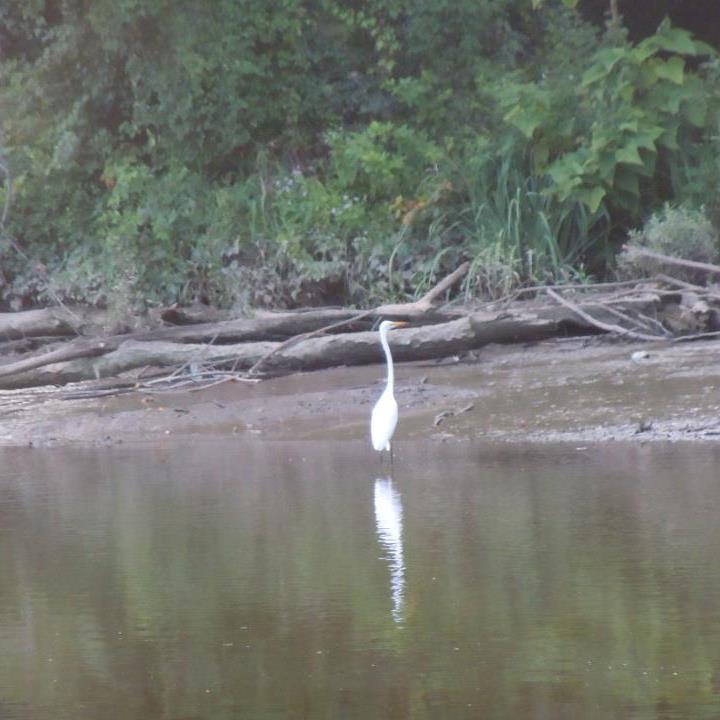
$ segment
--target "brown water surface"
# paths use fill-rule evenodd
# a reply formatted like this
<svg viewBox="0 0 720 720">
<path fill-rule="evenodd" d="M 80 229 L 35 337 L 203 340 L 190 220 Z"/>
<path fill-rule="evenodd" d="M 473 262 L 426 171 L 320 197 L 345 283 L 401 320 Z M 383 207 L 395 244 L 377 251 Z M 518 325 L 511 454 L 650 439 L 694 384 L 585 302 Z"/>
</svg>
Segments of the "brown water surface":
<svg viewBox="0 0 720 720">
<path fill-rule="evenodd" d="M 0 450 L 0 717 L 4 720 L 86 720 L 272 718 L 718 718 L 720 708 L 720 447 L 709 444 L 507 446 L 398 442 L 392 480 L 363 442 L 206 442 L 150 448 Z"/>
</svg>

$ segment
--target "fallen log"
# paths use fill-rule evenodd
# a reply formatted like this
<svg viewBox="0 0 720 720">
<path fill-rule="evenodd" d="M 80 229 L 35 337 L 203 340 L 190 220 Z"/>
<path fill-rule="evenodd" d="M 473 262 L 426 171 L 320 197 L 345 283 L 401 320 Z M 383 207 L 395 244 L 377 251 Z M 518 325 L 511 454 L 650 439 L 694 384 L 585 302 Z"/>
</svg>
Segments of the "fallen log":
<svg viewBox="0 0 720 720">
<path fill-rule="evenodd" d="M 684 281 L 661 273 L 658 273 L 656 277 L 661 281 L 672 286 L 692 291 L 709 298 L 716 302 L 720 301 L 720 294 L 715 290 Z"/>
<path fill-rule="evenodd" d="M 33 336 L 14 340 L 10 340 L 0 341 L 0 358 L 4 356 L 16 356 L 35 351 L 46 345 L 56 344 L 63 339 L 56 336 Z"/>
<path fill-rule="evenodd" d="M 145 366 L 165 367 L 193 363 L 219 366 L 227 364 L 240 369 L 252 367 L 260 358 L 272 355 L 267 362 L 267 372 L 273 374 L 292 371 L 317 369 L 331 366 L 364 364 L 382 361 L 382 354 L 376 332 L 365 331 L 307 338 L 301 342 L 283 347 L 283 343 L 251 342 L 228 345 L 184 344 L 159 341 L 125 340 L 109 352 L 99 357 L 86 356 L 49 364 L 32 366 L 30 357 L 23 366 L 14 362 L 15 374 L 0 373 L 0 388 L 16 388 L 44 384 L 62 384 L 89 379 L 105 378 Z M 398 361 L 436 358 L 468 351 L 490 343 L 529 342 L 560 335 L 571 312 L 564 308 L 544 309 L 545 318 L 533 313 L 475 313 L 453 321 L 395 331 L 392 336 L 393 351 Z M 104 349 L 97 343 L 86 346 L 86 350 L 96 354 Z M 54 358 L 61 358 L 60 352 L 70 348 L 60 348 Z"/>
<path fill-rule="evenodd" d="M 248 368 L 281 343 L 253 342 L 229 345 L 205 345 L 127 340 L 111 352 L 99 357 L 85 357 L 35 368 L 13 375 L 0 377 L 0 387 L 6 389 L 48 384 L 62 385 L 83 380 L 113 377 L 133 369 L 149 366 L 174 366 L 191 363 L 219 365 L 230 364 L 239 368 Z M 406 329 L 393 333 L 393 351 L 397 361 L 431 359 L 469 350 L 491 342 L 504 342 L 541 339 L 557 333 L 557 323 L 532 316 L 518 315 L 487 319 L 484 315 L 478 318 L 470 316 L 446 323 Z M 331 366 L 365 364 L 382 361 L 382 353 L 376 332 L 365 331 L 315 337 L 285 348 L 274 354 L 268 371 L 274 374 L 291 371 L 319 369 Z"/>
<path fill-rule="evenodd" d="M 258 341 L 266 338 L 277 339 L 322 326 L 329 321 L 350 320 L 357 314 L 350 311 L 331 309 L 321 309 L 310 313 L 275 313 L 253 319 L 239 319 L 223 322 L 165 328 L 128 334 L 115 335 L 99 339 L 80 338 L 44 353 L 22 358 L 0 366 L 0 377 L 12 375 L 61 361 L 85 357 L 93 357 L 113 351 L 126 341 L 174 341 L 180 343 L 201 343 Z"/>
<path fill-rule="evenodd" d="M 319 308 L 303 312 L 262 313 L 253 318 L 241 318 L 217 322 L 162 328 L 133 334 L 124 338 L 142 341 L 161 340 L 192 343 L 211 341 L 222 343 L 268 340 L 277 340 L 316 330 L 332 323 L 353 321 L 358 315 L 358 311 L 330 308 Z"/>
<path fill-rule="evenodd" d="M 12 376 L 59 362 L 87 357 L 92 358 L 115 351 L 125 342 L 168 342 L 193 344 L 204 343 L 223 345 L 230 348 L 229 340 L 235 343 L 248 342 L 261 342 L 267 339 L 275 340 L 279 338 L 294 337 L 298 334 L 320 330 L 327 332 L 329 322 L 339 326 L 362 327 L 362 319 L 374 317 L 374 311 L 360 314 L 352 311 L 333 309 L 319 309 L 311 312 L 301 313 L 274 313 L 251 319 L 239 319 L 214 323 L 172 327 L 129 334 L 117 335 L 95 340 L 80 338 L 46 352 L 25 357 L 0 365 L 0 378 Z M 279 341 L 268 345 L 269 350 L 279 346 Z M 242 358 L 244 353 L 236 353 Z"/>
<path fill-rule="evenodd" d="M 352 321 L 359 321 L 369 317 L 402 319 L 407 320 L 420 318 L 425 322 L 433 322 L 438 323 L 454 319 L 458 316 L 457 312 L 450 312 L 439 310 L 433 306 L 433 302 L 444 292 L 449 289 L 466 274 L 470 265 L 467 261 L 458 267 L 455 271 L 440 281 L 423 296 L 418 300 L 413 302 L 378 306 L 374 310 L 362 311 L 349 321 L 338 321 L 310 332 L 303 333 L 290 338 L 279 346 L 266 353 L 249 368 L 248 375 L 257 374 L 270 358 L 277 353 L 298 343 L 331 331 L 336 331 L 341 327 L 349 325 Z"/>
<path fill-rule="evenodd" d="M 181 365 L 192 362 L 221 364 L 235 361 L 236 357 L 242 357 L 246 365 L 258 359 L 273 343 L 260 342 L 229 345 L 182 344 L 157 341 L 147 342 L 127 340 L 112 351 L 99 357 L 85 357 L 35 368 L 13 375 L 0 378 L 0 388 L 7 389 L 29 387 L 48 384 L 59 385 L 86 380 L 114 377 L 131 370 L 148 366 L 163 367 Z"/>
<path fill-rule="evenodd" d="M 283 339 L 289 344 L 293 344 L 308 336 L 349 328 L 357 330 L 367 327 L 372 318 L 383 316 L 391 308 L 405 318 L 427 316 L 427 321 L 441 322 L 456 317 L 458 313 L 444 313 L 433 308 L 432 302 L 453 285 L 467 272 L 468 262 L 464 264 L 438 283 L 418 301 L 358 312 L 333 308 L 322 308 L 280 313 L 273 312 L 261 313 L 254 318 L 242 318 L 209 323 L 200 323 L 119 334 L 91 340 L 81 338 L 62 347 L 0 365 L 0 378 L 28 372 L 57 362 L 96 356 L 113 352 L 128 340 L 140 342 L 171 341 L 178 343 L 198 343 L 221 344 Z M 48 308 L 43 310 L 0 314 L 0 332 L 4 318 L 7 338 L 31 334 L 50 334 L 49 328 L 59 335 L 78 334 L 77 330 L 89 320 L 98 327 L 98 311 L 82 310 L 78 314 L 62 309 Z M 172 308 L 166 318 L 187 323 L 208 315 L 203 307 L 196 313 L 175 315 Z M 266 360 L 264 355 L 255 360 L 254 366 L 258 366 Z M 275 345 L 266 355 L 271 356 L 279 346 Z M 74 324 L 67 319 L 72 316 Z"/>
<path fill-rule="evenodd" d="M 0 338 L 11 340 L 37 336 L 75 336 L 79 318 L 73 318 L 69 312 L 55 308 L 44 308 L 32 310 L 8 313 L 0 313 Z"/>
<path fill-rule="evenodd" d="M 41 384 L 60 384 L 94 378 L 105 378 L 144 366 L 166 367 L 187 364 L 232 365 L 233 369 L 254 370 L 262 360 L 265 374 L 314 369 L 331 366 L 381 362 L 382 356 L 376 333 L 369 331 L 316 336 L 300 336 L 284 342 L 256 341 L 228 344 L 177 343 L 158 338 L 162 331 L 95 340 L 82 339 L 68 343 L 47 353 L 18 360 L 0 367 L 0 388 L 26 387 Z M 464 352 L 491 343 L 528 342 L 565 334 L 577 334 L 600 331 L 597 319 L 613 318 L 619 307 L 626 312 L 654 313 L 661 303 L 658 295 L 646 292 L 643 296 L 606 303 L 592 301 L 568 307 L 554 305 L 540 308 L 533 312 L 474 312 L 452 321 L 395 331 L 392 336 L 396 360 L 430 359 Z M 179 332 L 184 339 L 198 327 L 169 328 L 171 336 Z M 357 314 L 337 322 L 338 326 L 357 321 Z M 577 307 L 584 308 L 584 314 L 592 313 L 592 322 L 576 312 Z M 308 313 L 315 323 L 328 314 Z M 228 321 L 232 332 L 238 332 L 237 321 Z M 348 311 L 331 311 L 335 318 L 341 313 L 348 315 Z M 364 316 L 372 315 L 375 311 L 367 311 Z M 274 318 L 286 323 L 287 318 Z M 200 337 L 207 337 L 203 329 Z"/>
</svg>

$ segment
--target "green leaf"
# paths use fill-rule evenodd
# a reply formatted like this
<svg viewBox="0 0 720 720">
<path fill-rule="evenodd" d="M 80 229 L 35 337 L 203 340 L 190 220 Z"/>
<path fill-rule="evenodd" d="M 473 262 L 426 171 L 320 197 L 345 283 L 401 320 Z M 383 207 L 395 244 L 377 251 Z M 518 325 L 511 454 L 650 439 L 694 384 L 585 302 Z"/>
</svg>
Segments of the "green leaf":
<svg viewBox="0 0 720 720">
<path fill-rule="evenodd" d="M 632 53 L 636 61 L 640 63 L 645 63 L 646 60 L 651 57 L 657 52 L 657 48 L 647 41 L 643 41 L 633 49 Z"/>
<path fill-rule="evenodd" d="M 617 163 L 623 163 L 631 165 L 638 165 L 643 166 L 644 164 L 642 159 L 638 151 L 638 145 L 634 143 L 631 143 L 616 151 L 615 156 Z"/>
<path fill-rule="evenodd" d="M 691 33 L 683 29 L 671 27 L 669 21 L 665 19 L 661 25 L 656 35 L 660 48 L 665 51 L 691 55 L 696 54 L 697 50 L 696 44 L 692 37 Z"/>
<path fill-rule="evenodd" d="M 672 125 L 668 126 L 658 138 L 657 143 L 670 150 L 680 150 L 677 140 L 677 134 L 679 123 L 673 123 Z"/>
<path fill-rule="evenodd" d="M 634 133 L 638 131 L 638 120 L 631 120 L 621 123 L 618 127 L 619 132 L 630 132 Z"/>
<path fill-rule="evenodd" d="M 668 80 L 677 85 L 682 85 L 684 78 L 685 61 L 680 57 L 674 56 L 665 61 L 658 59 L 653 59 L 652 65 L 658 78 Z"/>
<path fill-rule="evenodd" d="M 642 131 L 633 135 L 633 143 L 639 148 L 643 148 L 651 152 L 656 152 L 655 141 L 664 133 L 664 128 L 656 125 L 643 125 Z"/>
<path fill-rule="evenodd" d="M 691 33 L 683 29 L 672 27 L 670 21 L 666 18 L 661 24 L 655 34 L 639 43 L 637 49 L 644 53 L 661 51 L 693 56 L 702 55 L 717 55 L 717 50 L 710 45 L 694 38 Z"/>
<path fill-rule="evenodd" d="M 596 53 L 593 59 L 593 63 L 583 76 L 581 83 L 581 87 L 586 87 L 606 77 L 621 59 L 626 56 L 626 52 L 624 48 L 607 48 Z"/>
<path fill-rule="evenodd" d="M 541 126 L 545 115 L 541 112 L 533 112 L 533 109 L 518 105 L 505 115 L 505 120 L 513 125 L 520 130 L 525 137 L 529 139 L 533 136 L 537 128 Z"/>
<path fill-rule="evenodd" d="M 653 52 L 661 50 L 683 54 L 695 54 L 696 51 L 695 44 L 690 33 L 684 30 L 677 28 L 673 28 L 667 17 L 660 25 L 655 34 L 647 38 L 637 45 L 638 49 L 643 51 L 652 50 Z"/>
<path fill-rule="evenodd" d="M 649 62 L 644 62 L 641 67 L 640 81 L 643 88 L 647 88 L 653 86 L 658 81 L 657 62 L 651 59 Z"/>
<path fill-rule="evenodd" d="M 555 183 L 559 186 L 578 181 L 578 177 L 583 173 L 583 166 L 573 154 L 567 154 L 555 161 L 548 169 L 548 173 Z"/>
<path fill-rule="evenodd" d="M 617 164 L 615 153 L 611 151 L 607 151 L 602 153 L 597 159 L 597 168 L 599 171 L 602 179 L 610 179 L 614 174 Z"/>
<path fill-rule="evenodd" d="M 605 187 L 599 186 L 591 188 L 579 188 L 574 194 L 578 201 L 586 205 L 591 213 L 596 213 L 607 194 Z"/>
</svg>

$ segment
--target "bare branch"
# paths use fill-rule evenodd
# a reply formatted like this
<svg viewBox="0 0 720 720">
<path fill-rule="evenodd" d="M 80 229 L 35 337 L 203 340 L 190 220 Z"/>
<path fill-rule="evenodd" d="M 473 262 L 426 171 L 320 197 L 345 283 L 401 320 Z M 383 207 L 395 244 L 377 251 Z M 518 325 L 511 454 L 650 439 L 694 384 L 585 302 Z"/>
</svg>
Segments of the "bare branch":
<svg viewBox="0 0 720 720">
<path fill-rule="evenodd" d="M 632 245 L 624 245 L 623 250 L 628 259 L 643 257 L 657 261 L 664 264 L 677 266 L 696 270 L 712 274 L 720 275 L 720 266 L 714 264 L 695 261 L 666 255 Z"/>
<path fill-rule="evenodd" d="M 438 283 L 421 298 L 415 304 L 429 306 L 443 293 L 450 288 L 466 274 L 470 266 L 470 262 L 464 262 L 452 273 Z"/>
<path fill-rule="evenodd" d="M 623 336 L 645 341 L 656 341 L 660 339 L 658 336 L 648 335 L 630 330 L 617 325 L 599 321 L 583 310 L 579 306 L 563 297 L 551 289 L 547 289 L 547 293 L 559 303 L 570 309 L 581 318 L 591 325 L 606 332 L 618 334 Z"/>
</svg>

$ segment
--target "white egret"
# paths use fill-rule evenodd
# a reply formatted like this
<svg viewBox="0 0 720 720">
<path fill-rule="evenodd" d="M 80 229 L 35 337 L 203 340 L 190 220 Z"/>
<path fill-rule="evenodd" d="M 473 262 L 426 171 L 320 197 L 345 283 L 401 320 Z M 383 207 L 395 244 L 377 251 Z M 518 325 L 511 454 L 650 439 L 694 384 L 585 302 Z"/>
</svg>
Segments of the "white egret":
<svg viewBox="0 0 720 720">
<path fill-rule="evenodd" d="M 398 406 L 394 396 L 394 375 L 393 362 L 387 338 L 388 331 L 394 328 L 405 326 L 409 323 L 403 322 L 386 320 L 381 323 L 379 329 L 380 341 L 386 357 L 387 367 L 387 380 L 385 389 L 375 405 L 372 412 L 370 425 L 372 446 L 376 451 L 391 450 L 390 442 L 396 427 L 398 418 Z"/>
</svg>

